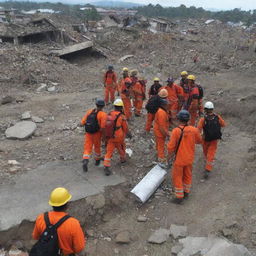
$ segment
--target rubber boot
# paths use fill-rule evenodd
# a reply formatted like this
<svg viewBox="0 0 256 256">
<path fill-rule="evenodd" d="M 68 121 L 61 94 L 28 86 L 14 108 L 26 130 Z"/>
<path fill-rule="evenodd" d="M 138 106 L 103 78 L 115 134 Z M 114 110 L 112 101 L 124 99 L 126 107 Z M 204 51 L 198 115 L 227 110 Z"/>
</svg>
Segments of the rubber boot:
<svg viewBox="0 0 256 256">
<path fill-rule="evenodd" d="M 184 193 L 184 199 L 188 199 L 189 195 L 189 193 L 185 192 Z"/>
<path fill-rule="evenodd" d="M 99 166 L 100 165 L 100 161 L 102 160 L 95 160 L 95 166 Z"/>
<path fill-rule="evenodd" d="M 174 200 L 173 198 L 171 202 L 175 204 L 180 204 L 178 205 L 182 204 L 183 200 L 183 198 L 174 198 Z"/>
<path fill-rule="evenodd" d="M 104 168 L 104 172 L 106 176 L 107 176 L 111 175 L 111 171 L 110 171 L 109 167 L 105 166 Z"/>
<path fill-rule="evenodd" d="M 83 171 L 86 172 L 88 171 L 88 166 L 89 160 L 87 159 L 83 159 Z"/>
<path fill-rule="evenodd" d="M 208 179 L 210 174 L 210 171 L 206 170 L 204 172 L 204 179 Z"/>
</svg>

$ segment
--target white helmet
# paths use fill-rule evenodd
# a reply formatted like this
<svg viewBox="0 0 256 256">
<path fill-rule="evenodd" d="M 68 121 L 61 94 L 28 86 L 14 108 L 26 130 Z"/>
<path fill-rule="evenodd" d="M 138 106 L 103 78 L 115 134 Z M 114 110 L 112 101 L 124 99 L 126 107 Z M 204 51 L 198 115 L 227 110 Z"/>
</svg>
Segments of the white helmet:
<svg viewBox="0 0 256 256">
<path fill-rule="evenodd" d="M 205 103 L 204 106 L 205 109 L 214 109 L 214 104 L 211 102 L 209 101 Z"/>
</svg>

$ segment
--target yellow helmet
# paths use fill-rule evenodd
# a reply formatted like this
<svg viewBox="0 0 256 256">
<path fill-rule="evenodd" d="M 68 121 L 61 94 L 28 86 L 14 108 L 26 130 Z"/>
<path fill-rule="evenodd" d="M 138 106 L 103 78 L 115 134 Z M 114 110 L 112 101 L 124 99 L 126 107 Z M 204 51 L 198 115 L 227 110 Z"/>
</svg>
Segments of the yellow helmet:
<svg viewBox="0 0 256 256">
<path fill-rule="evenodd" d="M 160 80 L 157 76 L 156 78 L 155 76 L 154 81 L 158 81 L 159 83 Z"/>
<path fill-rule="evenodd" d="M 113 105 L 115 106 L 122 107 L 124 106 L 123 101 L 121 99 L 117 99 L 115 100 Z"/>
<path fill-rule="evenodd" d="M 124 72 L 128 72 L 130 70 L 126 67 L 125 67 L 121 70 Z"/>
<path fill-rule="evenodd" d="M 182 71 L 181 74 L 181 76 L 185 76 L 189 74 L 188 73 L 187 71 Z"/>
<path fill-rule="evenodd" d="M 195 81 L 196 79 L 197 78 L 193 75 L 189 75 L 187 78 L 188 80 L 192 80 Z"/>
<path fill-rule="evenodd" d="M 49 201 L 49 205 L 56 207 L 59 207 L 65 205 L 72 197 L 68 190 L 62 187 L 57 187 L 59 188 L 56 188 L 51 192 Z"/>
<path fill-rule="evenodd" d="M 161 89 L 158 93 L 158 95 L 162 98 L 167 98 L 168 96 L 168 91 L 165 89 Z"/>
</svg>

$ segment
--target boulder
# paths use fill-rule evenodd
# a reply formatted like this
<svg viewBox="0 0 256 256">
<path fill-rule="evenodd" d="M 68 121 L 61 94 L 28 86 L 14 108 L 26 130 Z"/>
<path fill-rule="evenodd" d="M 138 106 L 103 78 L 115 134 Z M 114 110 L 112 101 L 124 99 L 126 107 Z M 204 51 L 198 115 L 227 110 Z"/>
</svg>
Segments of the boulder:
<svg viewBox="0 0 256 256">
<path fill-rule="evenodd" d="M 5 131 L 5 134 L 8 139 L 26 139 L 30 137 L 35 131 L 37 127 L 35 123 L 30 121 L 24 121 L 16 123 L 14 126 L 13 126 L 9 128 Z"/>
<path fill-rule="evenodd" d="M 187 227 L 185 226 L 179 226 L 172 224 L 170 227 L 170 234 L 174 237 L 172 238 L 178 239 L 176 238 L 186 237 L 187 235 Z"/>
<path fill-rule="evenodd" d="M 149 237 L 148 242 L 150 243 L 157 244 L 161 244 L 167 241 L 168 238 L 170 234 L 170 231 L 167 229 L 163 229 L 161 228 L 157 230 Z"/>
<path fill-rule="evenodd" d="M 126 244 L 130 243 L 130 236 L 129 231 L 120 231 L 122 232 L 118 233 L 115 239 L 115 242 L 121 244 Z"/>
</svg>

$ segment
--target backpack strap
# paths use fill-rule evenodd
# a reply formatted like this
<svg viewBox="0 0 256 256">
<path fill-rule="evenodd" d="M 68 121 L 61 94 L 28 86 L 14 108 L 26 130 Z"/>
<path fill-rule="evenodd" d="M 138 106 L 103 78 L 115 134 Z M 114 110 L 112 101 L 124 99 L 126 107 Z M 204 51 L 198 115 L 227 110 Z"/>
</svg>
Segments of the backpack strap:
<svg viewBox="0 0 256 256">
<path fill-rule="evenodd" d="M 121 126 L 119 127 L 116 126 L 118 118 L 122 115 L 122 112 L 120 112 L 116 117 L 114 121 L 114 125 L 113 136 L 114 136 L 115 131 L 119 129 L 120 127 L 121 129 Z"/>
<path fill-rule="evenodd" d="M 178 152 L 181 141 L 184 133 L 184 130 L 187 125 L 186 125 L 182 128 L 181 129 L 178 125 L 178 127 L 181 131 L 181 134 L 176 148 L 175 153 L 175 159 L 174 159 L 175 161 Z"/>
<path fill-rule="evenodd" d="M 53 225 L 50 223 L 49 216 L 48 212 L 45 212 L 44 215 L 44 219 L 47 227 L 53 226 L 56 230 L 63 222 L 64 222 L 71 217 L 70 215 L 66 215 L 60 219 L 57 223 Z"/>
</svg>

